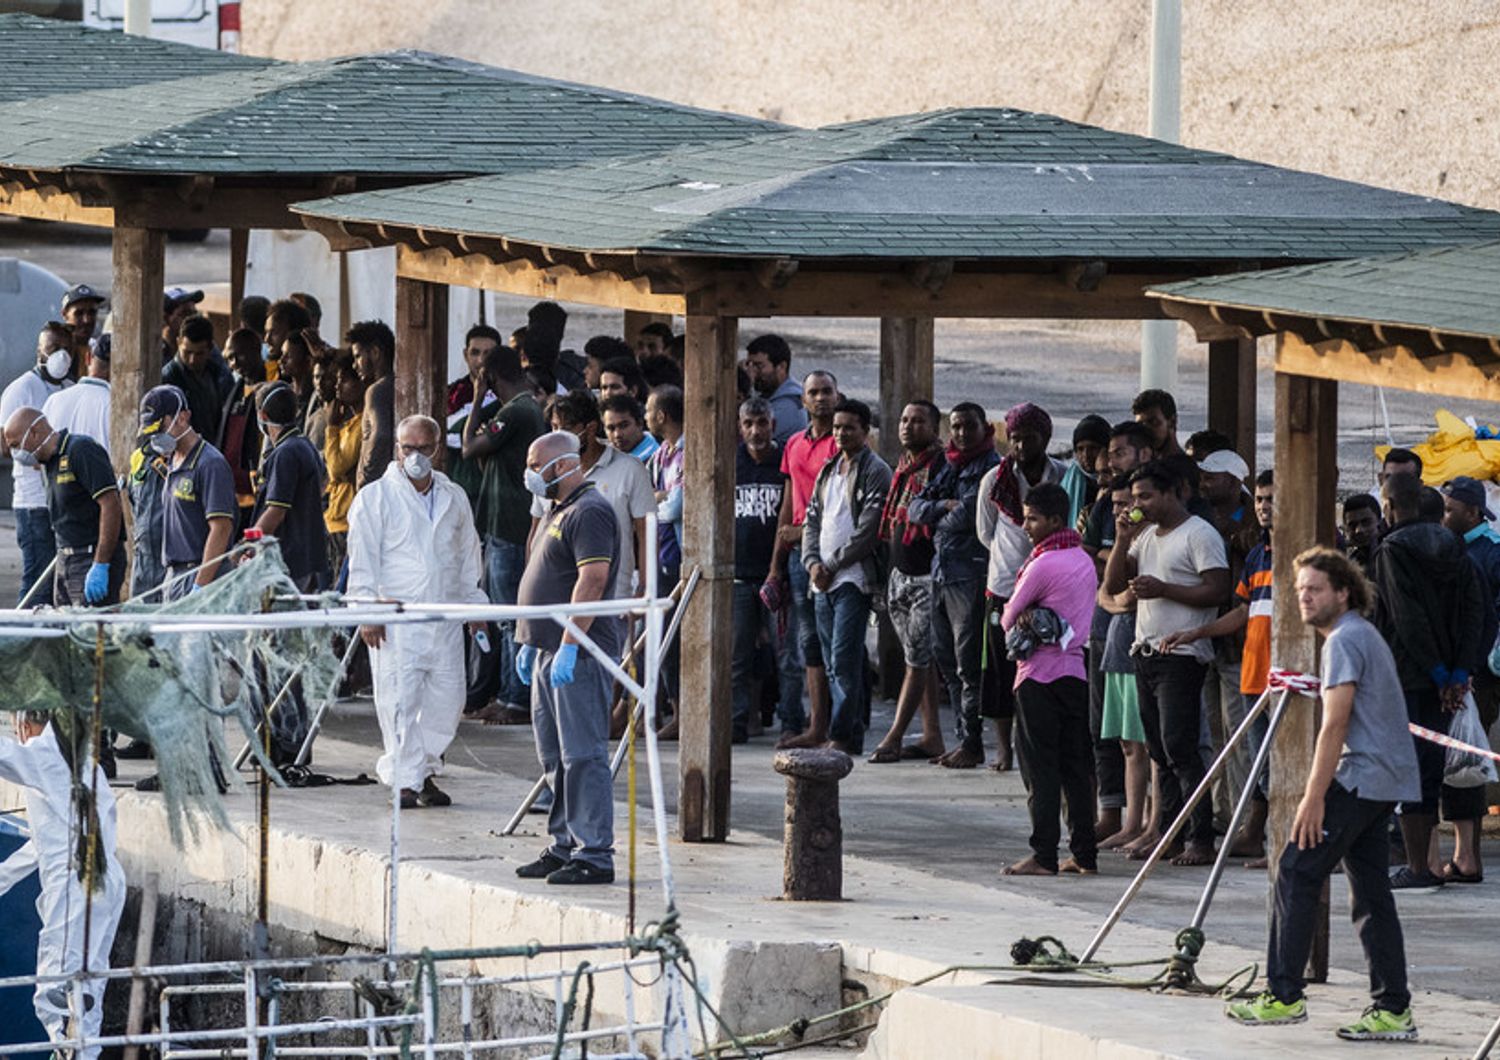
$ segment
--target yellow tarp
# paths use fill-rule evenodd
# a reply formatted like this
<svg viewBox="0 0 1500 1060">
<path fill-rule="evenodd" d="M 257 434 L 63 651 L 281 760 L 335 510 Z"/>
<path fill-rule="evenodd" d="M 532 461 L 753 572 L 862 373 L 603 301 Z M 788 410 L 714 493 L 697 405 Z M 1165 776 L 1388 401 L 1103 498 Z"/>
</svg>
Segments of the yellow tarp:
<svg viewBox="0 0 1500 1060">
<path fill-rule="evenodd" d="M 1500 478 L 1500 440 L 1478 440 L 1472 427 L 1446 409 L 1438 409 L 1435 415 L 1437 429 L 1425 442 L 1410 449 L 1423 459 L 1423 484 L 1436 487 L 1458 476 L 1469 476 L 1482 481 Z M 1391 446 L 1377 446 L 1374 452 L 1382 464 Z"/>
</svg>

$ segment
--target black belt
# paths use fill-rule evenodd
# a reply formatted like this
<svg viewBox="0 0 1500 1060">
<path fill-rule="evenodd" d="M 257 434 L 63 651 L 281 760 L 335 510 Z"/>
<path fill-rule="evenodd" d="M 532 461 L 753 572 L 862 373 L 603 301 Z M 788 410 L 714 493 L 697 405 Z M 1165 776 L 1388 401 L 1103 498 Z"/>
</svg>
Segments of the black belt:
<svg viewBox="0 0 1500 1060">
<path fill-rule="evenodd" d="M 83 546 L 67 547 L 58 547 L 56 550 L 59 555 L 66 556 L 71 556 L 83 554 L 91 554 L 95 552 L 97 547 L 97 543 Z"/>
</svg>

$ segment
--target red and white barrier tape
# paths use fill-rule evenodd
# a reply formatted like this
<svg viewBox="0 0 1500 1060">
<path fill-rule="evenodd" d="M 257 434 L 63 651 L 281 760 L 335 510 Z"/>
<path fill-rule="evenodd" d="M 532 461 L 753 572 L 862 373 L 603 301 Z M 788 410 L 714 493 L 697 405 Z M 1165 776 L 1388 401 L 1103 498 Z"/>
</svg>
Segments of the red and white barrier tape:
<svg viewBox="0 0 1500 1060">
<path fill-rule="evenodd" d="M 1272 668 L 1269 672 L 1268 687 L 1274 691 L 1289 691 L 1300 695 L 1315 696 L 1320 693 L 1321 684 L 1316 676 L 1293 671 Z"/>
<path fill-rule="evenodd" d="M 1483 748 L 1462 742 L 1446 735 L 1413 723 L 1408 723 L 1408 729 L 1413 735 L 1447 748 L 1457 749 L 1482 756 L 1500 763 L 1500 754 L 1487 748 Z"/>
</svg>

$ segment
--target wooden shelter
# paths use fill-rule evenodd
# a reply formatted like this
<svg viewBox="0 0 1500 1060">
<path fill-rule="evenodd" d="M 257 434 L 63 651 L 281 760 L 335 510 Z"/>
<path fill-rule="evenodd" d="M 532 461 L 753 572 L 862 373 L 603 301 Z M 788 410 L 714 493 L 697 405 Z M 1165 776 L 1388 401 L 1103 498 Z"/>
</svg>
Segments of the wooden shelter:
<svg viewBox="0 0 1500 1060">
<path fill-rule="evenodd" d="M 454 284 L 687 317 L 685 559 L 705 576 L 683 628 L 679 822 L 686 839 L 726 839 L 730 822 L 730 607 L 733 573 L 733 493 L 738 322 L 743 317 L 808 315 L 881 318 L 880 401 L 882 423 L 895 423 L 904 400 L 932 393 L 934 317 L 1140 319 L 1164 317 L 1163 304 L 1143 292 L 1149 286 L 1261 264 L 1326 260 L 1500 235 L 1500 214 L 1296 172 L 1017 110 L 939 111 L 812 130 L 780 131 L 708 146 L 551 171 L 340 196 L 295 207 L 337 249 L 397 244 L 399 276 L 430 291 Z M 1254 340 L 1229 334 L 1210 342 L 1210 421 L 1254 457 Z M 427 373 L 441 352 L 437 336 L 409 315 L 402 323 L 404 372 Z M 399 313 L 425 304 L 412 297 L 397 304 Z"/>
<path fill-rule="evenodd" d="M 1301 621 L 1293 585 L 1293 557 L 1313 544 L 1333 545 L 1336 532 L 1338 385 L 1348 382 L 1500 403 L 1500 242 L 1224 276 L 1158 287 L 1149 292 L 1171 316 L 1185 320 L 1204 342 L 1275 336 L 1275 433 L 1276 509 L 1273 530 L 1274 662 L 1278 667 L 1314 673 L 1318 663 L 1316 637 Z M 1319 719 L 1309 701 L 1284 721 L 1272 755 L 1271 836 L 1288 835 L 1311 762 Z M 1326 970 L 1326 922 L 1324 918 L 1321 968 Z"/>
<path fill-rule="evenodd" d="M 276 63 L 142 40 L 35 18 L 0 18 L 0 57 L 28 55 L 22 87 L 0 93 L 0 214 L 100 225 L 114 229 L 114 453 L 129 454 L 140 396 L 157 379 L 165 230 L 221 227 L 231 229 L 231 301 L 241 294 L 249 228 L 301 228 L 288 204 L 330 194 L 476 174 L 510 173 L 669 148 L 781 126 L 418 52 L 400 52 L 307 63 Z M 436 376 L 405 381 L 416 390 L 400 399 L 410 406 L 430 407 L 446 380 Z M 56 62 L 68 92 L 46 92 L 43 63 Z M 414 297 L 413 289 L 398 283 L 398 299 Z M 442 298 L 423 288 L 415 296 Z"/>
</svg>

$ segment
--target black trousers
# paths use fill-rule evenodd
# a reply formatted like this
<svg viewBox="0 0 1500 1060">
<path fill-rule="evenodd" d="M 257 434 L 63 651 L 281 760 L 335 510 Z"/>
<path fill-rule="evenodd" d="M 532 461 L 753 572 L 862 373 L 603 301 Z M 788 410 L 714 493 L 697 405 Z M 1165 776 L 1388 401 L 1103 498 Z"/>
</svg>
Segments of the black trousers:
<svg viewBox="0 0 1500 1060">
<path fill-rule="evenodd" d="M 1151 760 L 1158 766 L 1160 777 L 1161 824 L 1164 831 L 1176 819 L 1207 771 L 1199 750 L 1199 743 L 1206 665 L 1187 655 L 1150 655 L 1135 658 L 1139 707 Z M 1186 842 L 1213 848 L 1212 801 L 1206 794 L 1196 807 L 1182 835 Z"/>
<path fill-rule="evenodd" d="M 1069 676 L 1047 683 L 1026 680 L 1015 690 L 1016 730 L 1022 770 L 1028 785 L 1028 804 L 1032 828 L 1029 842 L 1037 862 L 1048 869 L 1057 869 L 1061 803 L 1066 799 L 1070 852 L 1081 867 L 1092 869 L 1098 867 L 1095 831 L 1093 750 L 1088 725 L 1088 688 L 1085 681 Z"/>
<path fill-rule="evenodd" d="M 1270 990 L 1285 1004 L 1303 997 L 1306 967 L 1314 933 L 1314 921 L 1323 885 L 1337 864 L 1342 862 L 1350 891 L 1351 917 L 1368 964 L 1372 1000 L 1387 1011 L 1404 1012 L 1410 1005 L 1403 936 L 1389 882 L 1387 834 L 1393 803 L 1360 799 L 1335 782 L 1326 793 L 1322 843 L 1307 851 L 1288 843 L 1279 861 L 1269 942 L 1267 979 Z"/>
<path fill-rule="evenodd" d="M 1125 805 L 1125 768 L 1122 748 L 1119 739 L 1103 740 L 1101 736 L 1104 696 L 1104 676 L 1100 668 L 1106 644 L 1103 639 L 1090 639 L 1086 655 L 1089 679 L 1089 726 L 1093 749 L 1099 806 L 1104 809 L 1123 809 Z"/>
<path fill-rule="evenodd" d="M 1433 815 L 1438 814 L 1446 762 L 1446 749 L 1437 744 L 1413 735 L 1412 739 L 1416 753 L 1421 785 L 1421 798 L 1419 802 L 1401 803 L 1401 813 L 1406 814 Z M 1418 691 L 1404 691 L 1409 721 L 1446 735 L 1452 716 L 1443 710 L 1439 691 L 1435 687 Z"/>
</svg>

